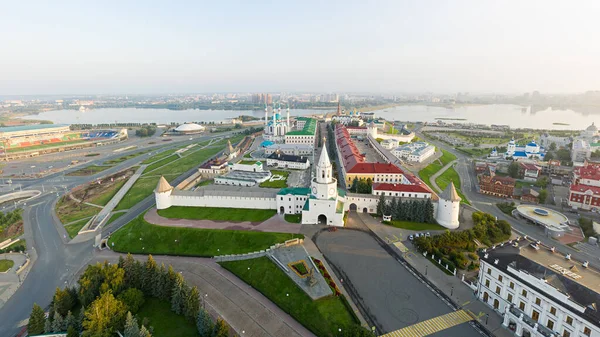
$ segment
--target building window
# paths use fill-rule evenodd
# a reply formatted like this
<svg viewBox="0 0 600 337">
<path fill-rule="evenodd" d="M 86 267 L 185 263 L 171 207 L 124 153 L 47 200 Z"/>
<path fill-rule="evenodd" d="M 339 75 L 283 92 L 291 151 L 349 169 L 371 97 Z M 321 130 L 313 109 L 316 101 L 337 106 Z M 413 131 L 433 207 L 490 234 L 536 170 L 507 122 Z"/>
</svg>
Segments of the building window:
<svg viewBox="0 0 600 337">
<path fill-rule="evenodd" d="M 562 336 L 565 337 L 570 337 L 570 332 L 566 330 L 564 330 Z"/>
<path fill-rule="evenodd" d="M 509 293 L 507 296 L 507 301 L 510 303 L 512 303 L 513 295 Z"/>
<path fill-rule="evenodd" d="M 499 294 L 500 294 L 500 290 L 501 290 L 499 286 L 497 286 L 496 289 L 496 293 Z"/>
<path fill-rule="evenodd" d="M 523 311 L 525 310 L 525 304 L 524 302 L 520 302 L 519 307 L 520 310 Z"/>
<path fill-rule="evenodd" d="M 550 320 L 548 320 L 547 325 L 547 327 L 551 330 L 553 330 L 554 326 L 554 321 Z"/>
<path fill-rule="evenodd" d="M 584 327 L 584 329 L 583 334 L 587 336 L 590 336 L 591 334 L 591 329 L 587 327 Z"/>
<path fill-rule="evenodd" d="M 522 296 L 527 297 L 527 292 L 524 288 L 522 291 Z"/>
<path fill-rule="evenodd" d="M 572 326 L 573 324 L 573 318 L 569 316 L 567 316 L 566 319 L 566 323 Z"/>
<path fill-rule="evenodd" d="M 514 283 L 512 282 L 510 282 L 509 287 L 512 289 L 514 289 Z"/>
<path fill-rule="evenodd" d="M 490 281 L 486 279 L 485 281 L 485 285 L 488 289 L 489 288 L 490 282 Z"/>
<path fill-rule="evenodd" d="M 531 316 L 532 320 L 536 321 L 536 323 L 539 319 L 539 312 L 535 310 L 532 310 L 532 314 Z"/>
<path fill-rule="evenodd" d="M 503 278 L 502 275 L 499 275 L 498 277 L 498 281 L 502 282 Z"/>
<path fill-rule="evenodd" d="M 556 316 L 556 308 L 552 307 L 551 306 L 550 311 L 551 314 Z"/>
<path fill-rule="evenodd" d="M 541 299 L 540 298 L 536 298 L 535 300 L 535 304 L 539 306 L 541 305 Z"/>
<path fill-rule="evenodd" d="M 491 275 L 491 268 L 488 268 L 487 270 L 487 274 L 490 275 Z"/>
</svg>

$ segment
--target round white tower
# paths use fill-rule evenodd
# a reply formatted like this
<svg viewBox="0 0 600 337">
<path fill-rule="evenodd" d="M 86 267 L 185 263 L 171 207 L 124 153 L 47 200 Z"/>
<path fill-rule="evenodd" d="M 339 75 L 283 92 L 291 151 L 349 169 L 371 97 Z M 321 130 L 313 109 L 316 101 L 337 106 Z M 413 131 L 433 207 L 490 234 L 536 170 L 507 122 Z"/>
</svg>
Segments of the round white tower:
<svg viewBox="0 0 600 337">
<path fill-rule="evenodd" d="M 436 220 L 440 225 L 450 229 L 455 229 L 459 227 L 459 217 L 460 203 L 461 199 L 456 191 L 454 184 L 451 182 L 444 191 L 440 194 L 438 204 L 436 216 Z"/>
<path fill-rule="evenodd" d="M 155 190 L 155 194 L 156 208 L 159 209 L 165 209 L 171 207 L 171 200 L 170 198 L 173 188 L 166 180 L 162 175 L 159 181 Z"/>
<path fill-rule="evenodd" d="M 373 121 L 368 125 L 367 130 L 368 135 L 370 135 L 374 138 L 377 138 L 377 128 L 374 122 Z"/>
</svg>

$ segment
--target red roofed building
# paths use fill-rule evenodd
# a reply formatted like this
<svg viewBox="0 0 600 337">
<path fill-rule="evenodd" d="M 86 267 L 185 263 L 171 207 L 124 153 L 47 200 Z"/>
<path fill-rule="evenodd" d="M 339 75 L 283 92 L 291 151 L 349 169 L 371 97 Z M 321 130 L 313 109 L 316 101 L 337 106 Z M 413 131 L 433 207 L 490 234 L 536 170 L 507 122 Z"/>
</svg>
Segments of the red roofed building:
<svg viewBox="0 0 600 337">
<path fill-rule="evenodd" d="M 508 177 L 504 177 L 500 176 L 483 174 L 479 176 L 479 180 L 480 190 L 481 193 L 488 194 L 499 197 L 508 198 L 513 196 L 514 189 L 515 185 L 515 179 Z"/>
<path fill-rule="evenodd" d="M 599 208 L 600 210 L 600 187 L 596 186 L 585 185 L 575 184 L 570 185 L 570 191 L 568 204 L 572 207 L 588 210 Z"/>
<path fill-rule="evenodd" d="M 600 163 L 588 162 L 586 161 L 582 167 L 576 167 L 573 171 L 573 179 L 572 183 L 576 185 L 600 186 Z"/>
<path fill-rule="evenodd" d="M 521 162 L 520 165 L 519 169 L 520 175 L 524 177 L 525 180 L 530 181 L 537 181 L 541 171 L 541 167 L 531 163 L 525 163 Z"/>
<path fill-rule="evenodd" d="M 431 198 L 436 195 L 431 193 L 430 189 L 424 183 L 420 184 L 411 185 L 403 184 L 381 183 L 374 183 L 372 189 L 372 195 L 382 195 L 386 196 L 408 198 Z"/>
</svg>

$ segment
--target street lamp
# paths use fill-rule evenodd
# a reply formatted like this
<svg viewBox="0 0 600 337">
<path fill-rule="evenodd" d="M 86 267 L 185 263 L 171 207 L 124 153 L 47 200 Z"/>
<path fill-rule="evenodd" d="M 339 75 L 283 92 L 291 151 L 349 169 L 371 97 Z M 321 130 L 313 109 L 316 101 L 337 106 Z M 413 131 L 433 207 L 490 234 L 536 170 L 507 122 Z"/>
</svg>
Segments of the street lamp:
<svg viewBox="0 0 600 337">
<path fill-rule="evenodd" d="M 428 266 L 427 264 L 426 267 L 425 274 L 427 277 Z"/>
<path fill-rule="evenodd" d="M 203 299 L 203 309 L 206 309 L 205 302 L 206 302 L 206 298 L 208 295 L 209 294 L 205 293 L 202 299 Z"/>
<path fill-rule="evenodd" d="M 485 324 L 487 325 L 488 324 L 489 314 L 486 314 L 486 319 Z"/>
<path fill-rule="evenodd" d="M 452 285 L 451 292 L 451 296 L 453 296 L 453 291 L 454 287 Z"/>
</svg>

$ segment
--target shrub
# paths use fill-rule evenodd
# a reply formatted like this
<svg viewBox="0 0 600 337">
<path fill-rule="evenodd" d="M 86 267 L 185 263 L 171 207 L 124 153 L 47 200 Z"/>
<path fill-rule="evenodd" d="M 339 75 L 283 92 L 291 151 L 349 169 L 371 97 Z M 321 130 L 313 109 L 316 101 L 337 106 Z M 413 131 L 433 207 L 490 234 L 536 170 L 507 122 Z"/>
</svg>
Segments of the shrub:
<svg viewBox="0 0 600 337">
<path fill-rule="evenodd" d="M 135 288 L 130 288 L 118 295 L 117 299 L 123 302 L 127 306 L 127 310 L 135 314 L 140 308 L 144 304 L 145 300 L 144 295 L 142 291 Z"/>
</svg>

